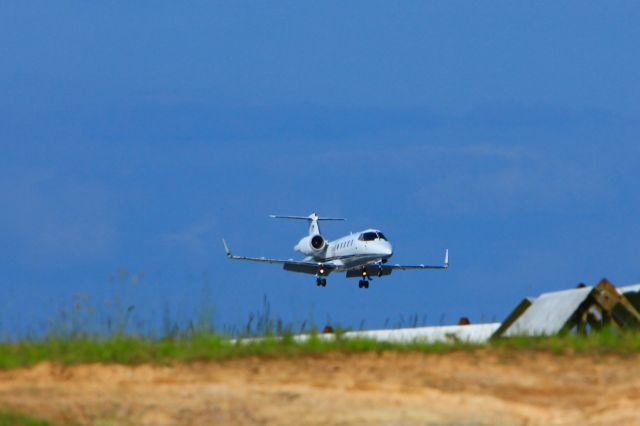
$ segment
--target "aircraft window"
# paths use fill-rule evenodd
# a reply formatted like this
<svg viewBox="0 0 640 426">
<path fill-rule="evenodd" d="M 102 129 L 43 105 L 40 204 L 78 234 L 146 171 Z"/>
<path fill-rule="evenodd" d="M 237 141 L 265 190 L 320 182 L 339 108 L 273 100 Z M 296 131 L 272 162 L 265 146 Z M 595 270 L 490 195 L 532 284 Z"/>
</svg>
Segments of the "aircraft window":
<svg viewBox="0 0 640 426">
<path fill-rule="evenodd" d="M 372 241 L 376 239 L 377 239 L 377 234 L 374 232 L 366 232 L 360 235 L 360 239 L 364 241 Z"/>
<path fill-rule="evenodd" d="M 378 238 L 379 238 L 386 241 L 387 240 L 385 236 L 380 232 L 378 232 Z"/>
</svg>

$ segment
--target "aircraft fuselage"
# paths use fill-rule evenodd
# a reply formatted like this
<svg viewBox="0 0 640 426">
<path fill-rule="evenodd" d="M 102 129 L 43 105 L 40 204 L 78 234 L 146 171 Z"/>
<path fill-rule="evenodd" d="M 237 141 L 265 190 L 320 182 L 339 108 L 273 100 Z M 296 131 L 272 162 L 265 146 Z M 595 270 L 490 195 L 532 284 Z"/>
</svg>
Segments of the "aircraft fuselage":
<svg viewBox="0 0 640 426">
<path fill-rule="evenodd" d="M 313 253 L 311 250 L 305 249 L 297 245 L 295 249 L 308 256 L 307 260 L 333 266 L 332 271 L 339 272 L 362 267 L 372 263 L 386 263 L 393 255 L 393 247 L 380 231 L 375 229 L 367 229 L 365 231 L 354 233 L 326 243 L 325 247 L 317 253 Z"/>
</svg>

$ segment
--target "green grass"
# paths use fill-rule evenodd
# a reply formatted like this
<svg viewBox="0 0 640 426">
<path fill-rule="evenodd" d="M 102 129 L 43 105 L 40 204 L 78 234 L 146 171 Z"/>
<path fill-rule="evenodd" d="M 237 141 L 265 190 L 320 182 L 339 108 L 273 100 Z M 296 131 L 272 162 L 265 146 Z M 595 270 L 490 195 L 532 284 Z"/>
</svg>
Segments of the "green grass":
<svg viewBox="0 0 640 426">
<path fill-rule="evenodd" d="M 12 412 L 0 412 L 0 426 L 52 426 L 52 424 L 46 421 L 37 419 L 20 414 Z"/>
<path fill-rule="evenodd" d="M 0 370 L 33 365 L 44 360 L 62 364 L 95 363 L 116 363 L 123 364 L 193 362 L 252 356 L 291 356 L 321 354 L 329 352 L 352 353 L 394 351 L 432 353 L 443 353 L 455 351 L 472 351 L 484 348 L 500 351 L 547 351 L 555 353 L 604 353 L 627 354 L 640 353 L 640 333 L 622 333 L 610 329 L 586 336 L 570 335 L 538 338 L 525 337 L 497 340 L 484 345 L 469 344 L 460 342 L 440 343 L 410 343 L 404 344 L 377 342 L 366 339 L 344 339 L 339 332 L 335 340 L 326 341 L 313 334 L 307 342 L 296 343 L 290 335 L 279 338 L 265 338 L 249 343 L 234 343 L 215 334 L 203 334 L 167 339 L 157 339 L 137 337 L 87 338 L 48 338 L 41 340 L 28 340 L 0 344 Z"/>
<path fill-rule="evenodd" d="M 35 341 L 23 341 L 0 344 L 0 369 L 8 369 L 36 364 L 42 361 L 50 361 L 62 364 L 95 363 L 116 363 L 125 364 L 186 362 L 216 360 L 252 356 L 292 356 L 341 351 L 352 353 L 390 350 L 432 352 L 450 351 L 473 346 L 461 344 L 435 344 L 413 343 L 404 345 L 377 342 L 365 339 L 342 339 L 339 334 L 336 340 L 327 341 L 312 335 L 310 339 L 302 343 L 296 343 L 290 335 L 279 338 L 265 338 L 249 343 L 233 343 L 226 339 L 213 334 L 204 334 L 188 337 L 155 340 L 150 338 L 128 337 L 115 337 L 107 339 L 83 338 L 51 338 Z"/>
<path fill-rule="evenodd" d="M 524 350 L 548 351 L 560 354 L 569 354 L 573 353 L 584 354 L 609 354 L 628 355 L 640 353 L 640 332 L 625 331 L 606 328 L 597 332 L 593 332 L 587 335 L 569 334 L 560 336 L 540 337 L 517 337 L 506 339 L 501 339 L 491 342 L 492 347 L 507 350 L 511 349 Z"/>
</svg>

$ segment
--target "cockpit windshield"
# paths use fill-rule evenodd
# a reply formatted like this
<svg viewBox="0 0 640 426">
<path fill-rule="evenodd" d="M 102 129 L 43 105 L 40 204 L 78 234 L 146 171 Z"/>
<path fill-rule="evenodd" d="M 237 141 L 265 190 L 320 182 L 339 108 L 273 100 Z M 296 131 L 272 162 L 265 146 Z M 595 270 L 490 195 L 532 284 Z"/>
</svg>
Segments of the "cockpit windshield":
<svg viewBox="0 0 640 426">
<path fill-rule="evenodd" d="M 365 232 L 360 235 L 359 239 L 363 241 L 373 241 L 381 239 L 386 241 L 386 237 L 382 233 L 378 232 Z"/>
</svg>

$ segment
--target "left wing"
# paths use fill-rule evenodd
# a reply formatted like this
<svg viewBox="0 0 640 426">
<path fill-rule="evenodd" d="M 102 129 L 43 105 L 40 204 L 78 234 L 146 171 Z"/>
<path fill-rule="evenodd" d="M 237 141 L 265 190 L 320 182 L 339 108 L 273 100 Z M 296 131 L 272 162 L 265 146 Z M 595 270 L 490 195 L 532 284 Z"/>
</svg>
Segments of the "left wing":
<svg viewBox="0 0 640 426">
<path fill-rule="evenodd" d="M 365 266 L 366 275 L 379 277 L 389 275 L 395 270 L 405 270 L 428 269 L 447 269 L 449 266 L 449 260 L 448 251 L 446 249 L 444 263 L 441 265 L 426 265 L 422 264 L 416 265 L 403 265 L 397 264 L 391 265 L 379 263 L 373 263 Z M 361 277 L 363 274 L 363 268 L 355 268 L 347 271 L 346 278 Z"/>
<path fill-rule="evenodd" d="M 233 260 L 241 260 L 266 263 L 275 264 L 282 264 L 284 269 L 290 271 L 318 275 L 327 275 L 334 269 L 333 265 L 314 262 L 302 261 L 298 261 L 291 259 L 286 260 L 280 259 L 274 259 L 262 257 L 257 258 L 253 257 L 237 256 L 232 254 L 225 240 L 223 239 L 223 243 L 227 257 Z"/>
<path fill-rule="evenodd" d="M 447 269 L 449 266 L 449 255 L 448 248 L 445 252 L 445 258 L 443 264 L 435 266 L 422 264 L 418 265 L 401 265 L 397 264 L 393 265 L 383 265 L 393 270 L 401 270 L 424 269 Z"/>
</svg>

